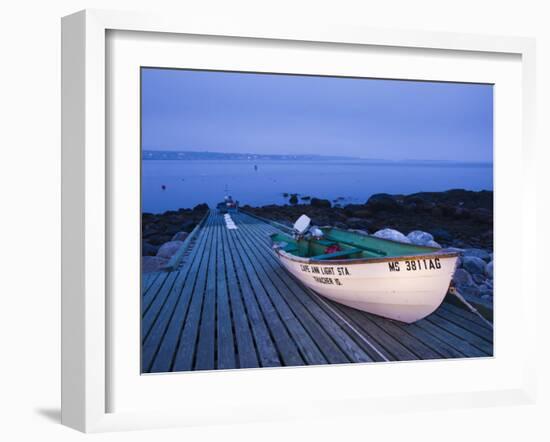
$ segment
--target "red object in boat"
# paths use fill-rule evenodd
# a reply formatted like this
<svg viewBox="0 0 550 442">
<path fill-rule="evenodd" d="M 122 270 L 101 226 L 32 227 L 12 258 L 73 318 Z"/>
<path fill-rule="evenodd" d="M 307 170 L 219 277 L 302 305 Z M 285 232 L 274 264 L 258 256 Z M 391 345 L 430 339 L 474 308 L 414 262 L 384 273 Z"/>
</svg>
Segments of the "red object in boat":
<svg viewBox="0 0 550 442">
<path fill-rule="evenodd" d="M 339 245 L 338 244 L 334 244 L 334 245 L 329 246 L 324 250 L 324 254 L 328 254 L 335 253 L 341 251 L 341 249 Z"/>
</svg>

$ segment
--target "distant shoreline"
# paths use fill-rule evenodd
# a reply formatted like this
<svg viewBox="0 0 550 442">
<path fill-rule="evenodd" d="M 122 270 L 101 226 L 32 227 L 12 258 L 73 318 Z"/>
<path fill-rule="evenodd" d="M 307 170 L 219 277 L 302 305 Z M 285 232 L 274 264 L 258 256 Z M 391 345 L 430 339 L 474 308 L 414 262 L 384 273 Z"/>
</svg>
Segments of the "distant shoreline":
<svg viewBox="0 0 550 442">
<path fill-rule="evenodd" d="M 377 158 L 367 158 L 340 156 L 315 155 L 265 154 L 239 153 L 203 152 L 167 151 L 160 151 L 142 150 L 142 161 L 180 160 L 185 161 L 245 161 L 249 162 L 262 161 L 316 161 L 320 162 L 331 161 L 345 161 L 367 163 L 375 165 L 412 165 L 427 166 L 431 165 L 436 166 L 463 166 L 492 167 L 494 163 L 485 161 L 438 160 L 436 159 L 400 159 L 396 160 Z"/>
</svg>

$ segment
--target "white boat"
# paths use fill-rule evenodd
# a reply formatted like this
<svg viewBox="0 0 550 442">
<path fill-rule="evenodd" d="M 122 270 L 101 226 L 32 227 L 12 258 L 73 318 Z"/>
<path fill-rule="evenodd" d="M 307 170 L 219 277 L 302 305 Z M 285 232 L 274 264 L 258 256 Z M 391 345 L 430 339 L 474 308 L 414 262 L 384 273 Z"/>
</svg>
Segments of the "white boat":
<svg viewBox="0 0 550 442">
<path fill-rule="evenodd" d="M 271 235 L 274 250 L 284 267 L 305 285 L 317 293 L 336 302 L 370 313 L 408 323 L 418 321 L 435 311 L 441 304 L 449 288 L 457 263 L 458 253 L 430 247 L 401 243 L 368 235 L 331 228 L 316 228 L 312 234 L 306 233 L 310 219 L 302 217 L 296 222 L 294 235 L 276 234 Z"/>
</svg>

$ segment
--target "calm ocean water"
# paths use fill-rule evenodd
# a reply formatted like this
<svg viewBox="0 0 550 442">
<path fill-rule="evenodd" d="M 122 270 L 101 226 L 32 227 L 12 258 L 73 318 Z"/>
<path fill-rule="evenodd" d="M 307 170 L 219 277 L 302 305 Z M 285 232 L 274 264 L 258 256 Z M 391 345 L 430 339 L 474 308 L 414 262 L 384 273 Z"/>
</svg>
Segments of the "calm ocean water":
<svg viewBox="0 0 550 442">
<path fill-rule="evenodd" d="M 475 164 L 470 165 L 444 164 L 417 165 L 393 163 L 376 164 L 364 161 L 262 161 L 254 162 L 243 160 L 209 161 L 147 160 L 142 162 L 142 208 L 144 212 L 159 213 L 169 210 L 193 207 L 200 203 L 206 203 L 212 207 L 224 197 L 226 190 L 243 205 L 285 204 L 289 199 L 282 196 L 284 192 L 333 200 L 343 197 L 342 204 L 363 203 L 374 193 L 407 194 L 424 191 L 442 191 L 454 188 L 462 188 L 470 190 L 493 190 L 493 169 L 491 165 Z"/>
</svg>

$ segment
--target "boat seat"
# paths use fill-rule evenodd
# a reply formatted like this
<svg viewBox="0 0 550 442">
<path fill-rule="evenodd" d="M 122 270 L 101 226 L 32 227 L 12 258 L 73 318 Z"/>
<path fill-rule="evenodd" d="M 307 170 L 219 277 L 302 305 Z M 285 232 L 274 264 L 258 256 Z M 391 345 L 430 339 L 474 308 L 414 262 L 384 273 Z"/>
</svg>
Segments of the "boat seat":
<svg viewBox="0 0 550 442">
<path fill-rule="evenodd" d="M 298 252 L 297 251 L 299 250 L 298 247 L 292 246 L 285 246 L 287 247 L 283 247 L 283 250 L 288 253 Z"/>
<path fill-rule="evenodd" d="M 362 249 L 353 248 L 349 249 L 332 253 L 319 255 L 311 257 L 311 259 L 320 260 L 327 260 L 335 258 L 341 258 L 354 254 L 362 252 Z"/>
<path fill-rule="evenodd" d="M 326 246 L 330 246 L 336 244 L 336 242 L 328 240 L 322 239 L 317 239 L 316 242 L 321 245 Z"/>
</svg>

